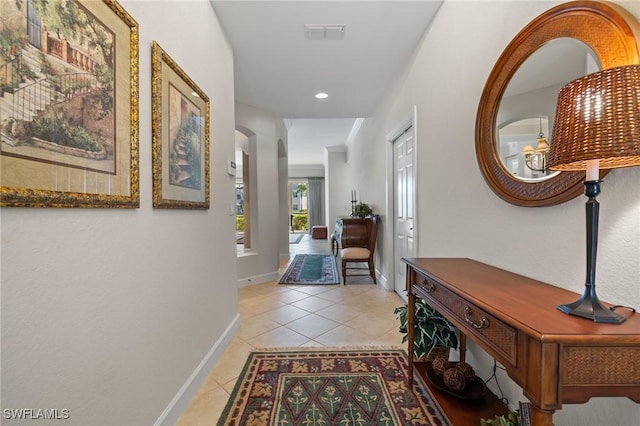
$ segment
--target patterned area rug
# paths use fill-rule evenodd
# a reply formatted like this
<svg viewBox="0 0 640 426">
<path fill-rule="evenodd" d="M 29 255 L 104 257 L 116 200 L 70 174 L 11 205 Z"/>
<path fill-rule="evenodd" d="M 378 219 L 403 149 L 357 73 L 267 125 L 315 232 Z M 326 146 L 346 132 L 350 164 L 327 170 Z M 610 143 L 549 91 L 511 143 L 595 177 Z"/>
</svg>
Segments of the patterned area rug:
<svg viewBox="0 0 640 426">
<path fill-rule="evenodd" d="M 294 352 L 254 352 L 250 355 L 217 425 L 254 425 L 287 426 L 299 425 L 318 426 L 341 425 L 349 426 L 382 425 L 448 425 L 424 388 L 415 381 L 414 392 L 408 389 L 407 372 L 407 359 L 404 350 L 313 350 Z"/>
<path fill-rule="evenodd" d="M 297 254 L 279 281 L 279 284 L 289 284 L 300 285 L 307 284 L 312 285 L 335 284 L 340 284 L 340 278 L 337 267 L 335 257 L 329 254 Z"/>
</svg>

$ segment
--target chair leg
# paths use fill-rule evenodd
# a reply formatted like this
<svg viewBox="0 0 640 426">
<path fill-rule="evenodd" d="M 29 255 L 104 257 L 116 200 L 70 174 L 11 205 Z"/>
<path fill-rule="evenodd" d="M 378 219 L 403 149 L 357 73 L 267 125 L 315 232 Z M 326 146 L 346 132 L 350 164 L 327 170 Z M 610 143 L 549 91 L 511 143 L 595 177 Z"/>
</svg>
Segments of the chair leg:
<svg viewBox="0 0 640 426">
<path fill-rule="evenodd" d="M 368 263 L 370 274 L 371 278 L 372 277 L 374 285 L 375 284 L 377 284 L 375 273 L 375 269 L 374 264 L 372 260 L 371 259 Z"/>
<path fill-rule="evenodd" d="M 347 262 L 344 260 L 342 260 L 342 271 L 343 281 L 343 285 L 346 285 L 346 266 Z"/>
</svg>

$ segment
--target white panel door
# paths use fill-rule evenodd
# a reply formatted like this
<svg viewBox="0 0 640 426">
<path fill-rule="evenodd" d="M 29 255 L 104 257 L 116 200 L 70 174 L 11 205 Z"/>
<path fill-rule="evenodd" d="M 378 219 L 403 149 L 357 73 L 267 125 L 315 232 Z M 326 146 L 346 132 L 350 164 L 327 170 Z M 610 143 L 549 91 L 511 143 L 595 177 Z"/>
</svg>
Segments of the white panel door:
<svg viewBox="0 0 640 426">
<path fill-rule="evenodd" d="M 404 257 L 414 257 L 414 218 L 415 214 L 414 195 L 415 176 L 414 163 L 414 139 L 411 127 L 401 135 L 393 144 L 394 154 L 394 233 L 395 291 L 406 300 L 406 295 L 404 291 L 406 287 L 406 265 L 400 260 Z"/>
</svg>

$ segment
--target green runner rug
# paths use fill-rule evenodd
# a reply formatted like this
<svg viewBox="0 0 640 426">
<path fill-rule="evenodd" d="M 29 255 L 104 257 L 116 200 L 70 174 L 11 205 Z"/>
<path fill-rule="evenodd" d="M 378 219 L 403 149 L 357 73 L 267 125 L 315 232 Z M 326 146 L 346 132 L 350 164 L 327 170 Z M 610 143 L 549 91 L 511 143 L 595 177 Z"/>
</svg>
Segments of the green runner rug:
<svg viewBox="0 0 640 426">
<path fill-rule="evenodd" d="M 279 284 L 286 284 L 301 285 L 308 284 L 312 285 L 335 284 L 340 284 L 340 278 L 336 263 L 335 257 L 330 254 L 297 254 L 279 281 Z"/>
</svg>

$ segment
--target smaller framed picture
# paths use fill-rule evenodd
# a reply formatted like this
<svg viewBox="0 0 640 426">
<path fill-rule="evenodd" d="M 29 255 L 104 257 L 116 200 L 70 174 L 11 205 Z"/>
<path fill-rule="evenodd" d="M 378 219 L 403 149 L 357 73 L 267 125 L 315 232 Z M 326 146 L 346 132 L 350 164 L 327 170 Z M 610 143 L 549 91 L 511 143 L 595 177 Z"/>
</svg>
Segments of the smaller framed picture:
<svg viewBox="0 0 640 426">
<path fill-rule="evenodd" d="M 153 207 L 160 208 L 209 209 L 210 200 L 209 121 L 210 107 L 209 98 L 186 74 L 164 50 L 154 40 L 152 48 L 152 144 L 153 178 Z"/>
</svg>

